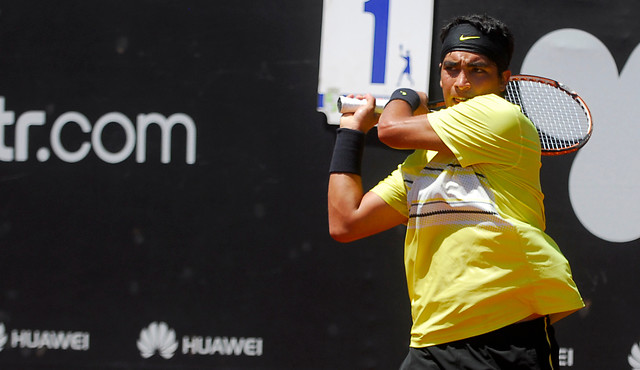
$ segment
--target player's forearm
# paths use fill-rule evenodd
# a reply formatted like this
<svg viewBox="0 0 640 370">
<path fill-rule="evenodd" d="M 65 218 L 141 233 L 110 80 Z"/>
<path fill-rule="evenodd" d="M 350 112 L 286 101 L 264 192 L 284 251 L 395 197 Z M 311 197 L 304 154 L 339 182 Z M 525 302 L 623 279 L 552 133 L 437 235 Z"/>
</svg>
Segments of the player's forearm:
<svg viewBox="0 0 640 370">
<path fill-rule="evenodd" d="M 390 102 L 384 110 L 378 122 L 378 134 L 379 140 L 390 147 L 397 149 L 425 149 L 441 151 L 447 151 L 449 150 L 433 129 L 429 121 L 427 114 L 414 115 L 409 105 L 404 102 L 399 100 L 395 100 Z"/>
<path fill-rule="evenodd" d="M 411 116 L 407 117 L 395 117 L 391 115 L 387 115 L 383 120 L 382 116 L 378 125 L 378 137 L 381 142 L 392 148 L 399 149 L 424 149 L 425 145 L 422 138 L 425 133 L 426 118 L 422 116 L 415 117 Z"/>
<path fill-rule="evenodd" d="M 393 94 L 401 97 L 390 101 L 386 106 L 378 121 L 378 136 L 381 142 L 393 148 L 400 149 L 418 149 L 415 145 L 416 136 L 421 134 L 423 126 L 422 122 L 426 117 L 416 120 L 414 113 L 414 107 L 418 100 L 409 101 L 405 100 L 402 95 L 398 94 L 399 89 Z M 418 94 L 412 92 L 415 98 Z M 410 104 L 413 102 L 414 106 Z"/>
</svg>

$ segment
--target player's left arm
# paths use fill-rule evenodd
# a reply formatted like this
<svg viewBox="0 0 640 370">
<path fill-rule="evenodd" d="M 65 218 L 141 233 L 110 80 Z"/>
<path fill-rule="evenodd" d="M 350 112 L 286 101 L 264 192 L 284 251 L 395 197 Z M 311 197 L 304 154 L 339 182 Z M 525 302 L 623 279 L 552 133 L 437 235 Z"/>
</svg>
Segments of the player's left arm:
<svg viewBox="0 0 640 370">
<path fill-rule="evenodd" d="M 419 93 L 421 100 L 421 104 L 415 112 L 412 112 L 411 106 L 402 100 L 393 100 L 388 103 L 381 115 L 378 121 L 378 134 L 379 140 L 390 147 L 397 149 L 425 149 L 451 153 L 451 151 L 434 130 L 428 120 L 427 96 L 423 93 Z"/>
</svg>

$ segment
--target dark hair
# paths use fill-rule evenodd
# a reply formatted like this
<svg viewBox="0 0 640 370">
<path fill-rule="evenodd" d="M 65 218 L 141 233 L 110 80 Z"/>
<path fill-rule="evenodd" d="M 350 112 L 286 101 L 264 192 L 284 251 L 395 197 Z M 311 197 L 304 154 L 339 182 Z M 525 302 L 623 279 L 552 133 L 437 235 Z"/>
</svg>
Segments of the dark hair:
<svg viewBox="0 0 640 370">
<path fill-rule="evenodd" d="M 474 14 L 470 15 L 459 16 L 449 21 L 441 30 L 440 38 L 443 43 L 451 28 L 463 24 L 469 24 L 476 28 L 483 34 L 489 37 L 490 40 L 503 46 L 507 53 L 507 67 L 498 69 L 504 69 L 498 72 L 502 72 L 507 69 L 512 57 L 514 48 L 514 39 L 513 35 L 505 23 L 497 19 L 487 15 Z"/>
</svg>

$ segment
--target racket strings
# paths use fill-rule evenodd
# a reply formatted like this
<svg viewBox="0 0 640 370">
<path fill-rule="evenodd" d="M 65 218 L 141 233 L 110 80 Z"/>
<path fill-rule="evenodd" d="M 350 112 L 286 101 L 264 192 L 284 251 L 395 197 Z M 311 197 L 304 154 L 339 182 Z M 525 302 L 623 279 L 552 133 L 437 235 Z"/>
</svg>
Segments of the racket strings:
<svg viewBox="0 0 640 370">
<path fill-rule="evenodd" d="M 590 122 L 584 107 L 567 92 L 554 86 L 535 81 L 513 80 L 507 86 L 505 98 L 509 101 L 520 106 L 523 112 L 535 125 L 538 131 L 543 150 L 562 150 L 579 145 L 588 138 Z"/>
</svg>

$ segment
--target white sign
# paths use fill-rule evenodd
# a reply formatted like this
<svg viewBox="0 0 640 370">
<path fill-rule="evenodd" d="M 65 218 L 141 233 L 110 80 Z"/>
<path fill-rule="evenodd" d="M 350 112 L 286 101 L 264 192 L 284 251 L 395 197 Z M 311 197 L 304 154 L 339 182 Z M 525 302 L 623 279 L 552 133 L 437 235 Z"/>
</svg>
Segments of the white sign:
<svg viewBox="0 0 640 370">
<path fill-rule="evenodd" d="M 318 110 L 326 113 L 329 124 L 339 124 L 340 115 L 335 106 L 339 95 L 370 93 L 378 98 L 388 98 L 394 90 L 400 87 L 409 87 L 421 91 L 428 91 L 433 21 L 433 0 L 324 0 L 318 95 Z"/>
</svg>

